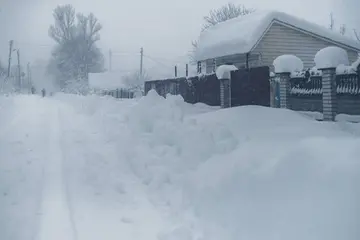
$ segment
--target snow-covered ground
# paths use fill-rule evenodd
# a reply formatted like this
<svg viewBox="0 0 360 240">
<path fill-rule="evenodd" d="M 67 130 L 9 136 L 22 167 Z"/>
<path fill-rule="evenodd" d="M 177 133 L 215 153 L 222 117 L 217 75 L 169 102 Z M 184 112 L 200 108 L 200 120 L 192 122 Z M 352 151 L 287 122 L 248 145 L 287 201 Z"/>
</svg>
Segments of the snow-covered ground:
<svg viewBox="0 0 360 240">
<path fill-rule="evenodd" d="M 31 239 L 36 240 L 116 240 L 120 239 L 153 240 L 319 240 L 360 240 L 360 156 L 360 124 L 339 122 L 335 123 L 318 122 L 308 116 L 287 110 L 250 106 L 221 110 L 200 104 L 188 106 L 179 96 L 169 96 L 166 100 L 151 91 L 148 96 L 137 100 L 117 100 L 110 97 L 82 96 L 59 94 L 51 98 L 41 98 L 34 96 L 22 96 L 0 97 L 0 239 L 11 240 Z"/>
</svg>

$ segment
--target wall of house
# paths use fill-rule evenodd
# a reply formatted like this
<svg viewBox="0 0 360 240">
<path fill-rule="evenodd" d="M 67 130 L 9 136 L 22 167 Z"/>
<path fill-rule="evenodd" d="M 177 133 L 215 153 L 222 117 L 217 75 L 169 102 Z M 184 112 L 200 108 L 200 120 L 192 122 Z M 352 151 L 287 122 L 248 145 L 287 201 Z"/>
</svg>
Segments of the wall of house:
<svg viewBox="0 0 360 240">
<path fill-rule="evenodd" d="M 235 55 L 231 55 L 217 58 L 215 59 L 215 63 L 213 59 L 206 60 L 206 73 L 212 73 L 216 67 L 226 64 L 230 64 L 234 65 L 239 69 L 247 68 L 246 67 L 246 54 L 233 54 Z M 249 59 L 248 61 L 249 67 L 255 67 L 260 66 L 261 55 L 258 53 L 254 53 L 249 55 Z M 214 68 L 214 64 L 216 65 Z"/>
<path fill-rule="evenodd" d="M 270 70 L 273 71 L 273 67 L 272 65 L 275 58 L 281 55 L 286 54 L 291 54 L 295 55 L 300 58 L 303 62 L 305 68 L 311 68 L 315 65 L 314 60 L 314 56 L 319 50 L 328 46 L 332 46 L 333 44 L 306 34 L 283 25 L 275 22 L 268 31 L 253 51 L 253 53 L 261 54 L 261 65 L 270 66 Z M 348 52 L 350 62 L 356 61 L 358 57 L 358 52 L 351 50 L 347 50 Z"/>
</svg>

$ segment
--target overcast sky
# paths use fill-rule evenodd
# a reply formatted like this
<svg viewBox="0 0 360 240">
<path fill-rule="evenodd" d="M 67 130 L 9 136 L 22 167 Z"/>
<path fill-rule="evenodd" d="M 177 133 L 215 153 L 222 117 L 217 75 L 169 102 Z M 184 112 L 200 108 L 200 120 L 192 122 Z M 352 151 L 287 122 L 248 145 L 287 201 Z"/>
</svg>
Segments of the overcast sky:
<svg viewBox="0 0 360 240">
<path fill-rule="evenodd" d="M 229 2 L 228 0 L 67 0 L 0 0 L 0 27 L 1 31 L 0 40 L 0 57 L 2 61 L 6 61 L 8 48 L 8 40 L 14 39 L 17 47 L 21 49 L 22 61 L 27 62 L 33 62 L 39 59 L 47 59 L 50 53 L 52 41 L 48 36 L 48 28 L 52 21 L 52 11 L 58 4 L 71 3 L 77 11 L 87 13 L 92 12 L 96 15 L 103 26 L 99 45 L 107 56 L 110 47 L 118 56 L 114 55 L 113 68 L 122 71 L 138 68 L 138 54 L 140 47 L 144 47 L 145 53 L 148 57 L 144 65 L 160 68 L 173 65 L 176 61 L 184 61 L 187 53 L 191 48 L 191 41 L 197 38 L 205 15 L 212 9 Z M 248 7 L 259 9 L 275 9 L 299 16 L 323 25 L 328 25 L 330 11 L 334 12 L 337 22 L 350 22 L 355 27 L 355 17 L 359 8 L 354 5 L 360 5 L 360 0 L 347 0 L 343 1 L 327 0 L 244 0 L 240 1 L 234 0 L 233 3 L 241 3 Z"/>
</svg>

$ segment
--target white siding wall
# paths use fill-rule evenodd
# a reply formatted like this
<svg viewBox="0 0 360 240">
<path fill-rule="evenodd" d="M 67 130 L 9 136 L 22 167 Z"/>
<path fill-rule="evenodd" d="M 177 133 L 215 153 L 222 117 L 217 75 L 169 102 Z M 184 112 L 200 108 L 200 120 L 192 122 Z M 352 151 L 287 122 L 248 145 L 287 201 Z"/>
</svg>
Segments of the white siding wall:
<svg viewBox="0 0 360 240">
<path fill-rule="evenodd" d="M 246 67 L 246 54 L 234 54 L 236 55 L 231 55 L 223 57 L 216 58 L 216 67 L 226 64 L 231 64 L 235 66 L 240 69 Z M 253 53 L 249 55 L 249 67 L 252 67 L 259 66 L 261 57 L 258 53 Z M 206 73 L 212 73 L 214 68 L 214 61 L 211 59 L 207 60 L 206 61 Z"/>
<path fill-rule="evenodd" d="M 278 23 L 273 23 L 269 30 L 262 39 L 250 55 L 249 63 L 250 67 L 259 66 L 269 66 L 271 71 L 273 71 L 273 67 L 272 65 L 275 58 L 284 54 L 293 54 L 300 58 L 304 63 L 304 68 L 311 68 L 315 66 L 314 59 L 315 54 L 321 49 L 334 44 L 325 41 L 308 35 L 304 33 L 282 25 Z M 233 55 L 216 58 L 216 64 L 217 66 L 228 63 L 233 64 L 239 68 L 242 68 L 246 66 L 246 54 L 236 54 Z M 347 50 L 348 52 L 350 62 L 356 61 L 358 57 L 358 52 L 351 50 Z M 211 59 L 206 60 L 206 73 L 211 73 L 213 70 L 213 60 Z"/>
<path fill-rule="evenodd" d="M 273 69 L 272 64 L 275 58 L 281 55 L 286 54 L 291 54 L 295 55 L 301 59 L 304 63 L 304 68 L 310 68 L 315 66 L 314 59 L 315 54 L 321 49 L 325 47 L 334 45 L 323 40 L 316 38 L 282 25 L 278 23 L 274 23 L 269 30 L 262 39 L 258 45 L 253 52 L 256 53 L 261 53 L 262 59 L 262 65 L 267 65 L 271 67 L 271 72 Z M 350 62 L 354 62 L 358 56 L 357 51 L 347 50 L 348 52 Z"/>
</svg>

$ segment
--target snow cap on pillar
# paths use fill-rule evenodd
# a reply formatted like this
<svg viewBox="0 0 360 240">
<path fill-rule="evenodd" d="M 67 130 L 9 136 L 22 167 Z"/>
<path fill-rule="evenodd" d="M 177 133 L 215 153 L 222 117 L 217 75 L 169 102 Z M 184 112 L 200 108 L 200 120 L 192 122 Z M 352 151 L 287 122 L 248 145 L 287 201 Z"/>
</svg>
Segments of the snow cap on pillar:
<svg viewBox="0 0 360 240">
<path fill-rule="evenodd" d="M 315 56 L 314 61 L 316 65 L 316 68 L 320 70 L 322 69 L 326 69 L 335 68 L 341 64 L 345 65 L 349 65 L 349 60 L 348 56 L 347 51 L 339 47 L 334 46 L 330 46 L 319 50 Z"/>
<path fill-rule="evenodd" d="M 281 55 L 274 60 L 273 65 L 275 69 L 275 73 L 290 73 L 296 71 L 302 71 L 304 67 L 303 63 L 301 59 L 294 55 Z"/>
<path fill-rule="evenodd" d="M 231 75 L 231 71 L 233 71 L 238 70 L 236 66 L 232 65 L 223 65 L 219 66 L 216 70 L 216 75 L 218 79 L 230 79 Z"/>
</svg>

